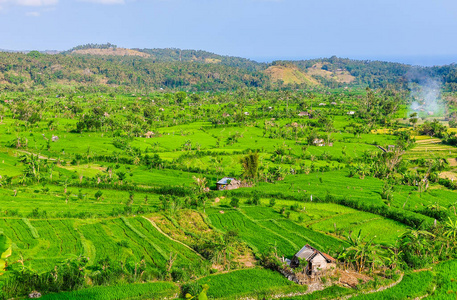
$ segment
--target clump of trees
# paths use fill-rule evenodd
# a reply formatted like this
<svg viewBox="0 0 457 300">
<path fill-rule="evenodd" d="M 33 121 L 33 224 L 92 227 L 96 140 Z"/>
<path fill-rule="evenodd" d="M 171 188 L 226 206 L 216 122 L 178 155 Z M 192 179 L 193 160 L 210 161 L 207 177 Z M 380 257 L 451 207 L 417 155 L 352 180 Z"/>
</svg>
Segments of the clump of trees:
<svg viewBox="0 0 457 300">
<path fill-rule="evenodd" d="M 256 152 L 250 152 L 249 154 L 241 158 L 240 160 L 243 170 L 242 176 L 247 179 L 254 180 L 257 178 L 259 165 L 259 154 Z"/>
</svg>

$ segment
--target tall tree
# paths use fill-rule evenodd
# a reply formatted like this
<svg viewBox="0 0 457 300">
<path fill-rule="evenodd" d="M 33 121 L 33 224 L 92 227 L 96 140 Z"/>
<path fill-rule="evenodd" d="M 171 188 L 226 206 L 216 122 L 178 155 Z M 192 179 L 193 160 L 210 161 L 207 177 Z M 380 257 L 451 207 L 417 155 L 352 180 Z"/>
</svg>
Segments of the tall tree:
<svg viewBox="0 0 457 300">
<path fill-rule="evenodd" d="M 252 179 L 256 179 L 258 174 L 259 160 L 259 154 L 256 152 L 250 152 L 249 154 L 241 158 L 240 161 L 243 168 L 243 171 L 242 176 L 245 178 Z"/>
</svg>

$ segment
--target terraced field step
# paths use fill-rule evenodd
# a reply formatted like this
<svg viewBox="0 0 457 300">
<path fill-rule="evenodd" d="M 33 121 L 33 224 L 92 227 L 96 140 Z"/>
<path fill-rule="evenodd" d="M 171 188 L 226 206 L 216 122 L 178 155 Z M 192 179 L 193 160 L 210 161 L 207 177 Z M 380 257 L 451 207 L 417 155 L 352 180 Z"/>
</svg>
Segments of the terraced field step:
<svg viewBox="0 0 457 300">
<path fill-rule="evenodd" d="M 417 139 L 416 144 L 432 144 L 441 143 L 441 139 L 437 138 L 429 138 L 431 139 L 426 139 L 418 140 Z"/>
<path fill-rule="evenodd" d="M 10 238 L 14 244 L 14 249 L 11 260 L 16 261 L 21 259 L 21 255 L 35 258 L 29 262 L 32 269 L 40 271 L 52 269 L 55 263 L 76 255 L 83 255 L 89 259 L 90 264 L 107 257 L 120 261 L 130 258 L 140 261 L 144 257 L 148 263 L 161 267 L 165 265 L 171 253 L 178 254 L 177 262 L 184 265 L 195 264 L 200 264 L 205 261 L 203 257 L 187 246 L 169 238 L 160 231 L 147 220 L 140 217 L 124 218 L 108 218 L 100 221 L 92 220 L 56 219 L 40 219 L 30 220 L 25 218 L 9 219 L 0 219 L 0 228 L 6 236 Z"/>
<path fill-rule="evenodd" d="M 172 241 L 180 244 L 192 251 L 204 260 L 206 259 L 200 254 L 193 249 L 180 241 L 174 239 L 160 229 L 154 221 L 143 216 L 144 219 L 150 222 L 153 227 L 159 232 Z"/>
</svg>

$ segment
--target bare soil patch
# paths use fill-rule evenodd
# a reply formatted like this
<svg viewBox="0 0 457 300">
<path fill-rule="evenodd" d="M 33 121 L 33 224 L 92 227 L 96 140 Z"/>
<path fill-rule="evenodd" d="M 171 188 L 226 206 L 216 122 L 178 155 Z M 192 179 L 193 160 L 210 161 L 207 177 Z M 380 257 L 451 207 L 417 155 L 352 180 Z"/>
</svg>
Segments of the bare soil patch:
<svg viewBox="0 0 457 300">
<path fill-rule="evenodd" d="M 365 283 L 371 280 L 372 280 L 372 278 L 364 274 L 359 273 L 351 270 L 350 270 L 339 271 L 341 275 L 339 281 L 343 286 L 348 286 L 352 288 L 354 288 L 359 284 L 362 282 Z"/>
<path fill-rule="evenodd" d="M 84 49 L 76 50 L 72 51 L 72 53 L 79 54 L 99 55 L 130 56 L 150 57 L 150 55 L 149 54 L 134 50 L 123 48 L 112 48 L 108 49 Z"/>
</svg>

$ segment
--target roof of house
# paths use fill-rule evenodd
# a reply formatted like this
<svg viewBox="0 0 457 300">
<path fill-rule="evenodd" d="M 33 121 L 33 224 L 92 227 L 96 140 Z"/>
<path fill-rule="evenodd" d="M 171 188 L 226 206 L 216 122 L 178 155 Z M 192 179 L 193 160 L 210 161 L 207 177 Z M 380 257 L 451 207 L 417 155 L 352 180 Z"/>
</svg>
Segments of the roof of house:
<svg viewBox="0 0 457 300">
<path fill-rule="evenodd" d="M 216 183 L 219 184 L 228 184 L 229 179 L 231 181 L 235 180 L 234 178 L 226 177 L 223 178 Z"/>
<path fill-rule="evenodd" d="M 321 252 L 307 244 L 295 254 L 295 257 L 302 258 L 300 259 L 305 259 L 308 261 L 312 260 L 315 257 L 319 254 L 321 254 L 328 262 L 332 262 L 336 260 L 335 259 L 329 255 L 325 253 Z"/>
</svg>

